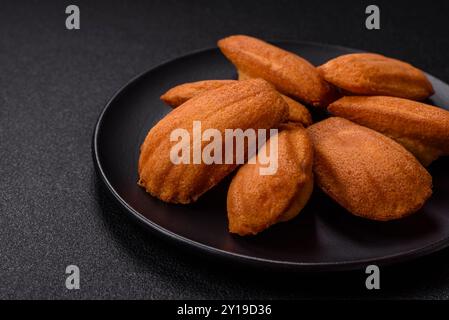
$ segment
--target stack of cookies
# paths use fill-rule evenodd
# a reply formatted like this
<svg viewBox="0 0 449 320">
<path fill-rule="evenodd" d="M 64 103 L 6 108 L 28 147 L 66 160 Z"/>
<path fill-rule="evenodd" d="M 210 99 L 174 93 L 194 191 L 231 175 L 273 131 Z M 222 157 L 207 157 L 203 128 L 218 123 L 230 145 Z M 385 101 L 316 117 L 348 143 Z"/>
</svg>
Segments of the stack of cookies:
<svg viewBox="0 0 449 320">
<path fill-rule="evenodd" d="M 238 80 L 207 80 L 182 84 L 171 89 L 161 96 L 162 100 L 174 109 L 151 129 L 141 147 L 139 163 L 139 185 L 152 195 L 166 202 L 187 204 L 194 201 L 236 169 L 227 194 L 227 207 L 230 232 L 245 235 L 257 234 L 274 224 L 294 218 L 305 206 L 312 192 L 314 183 L 339 204 L 352 214 L 372 220 L 385 221 L 402 218 L 419 210 L 432 193 L 432 179 L 425 167 L 440 156 L 449 155 L 449 111 L 420 102 L 433 95 L 432 85 L 422 71 L 407 63 L 380 55 L 367 53 L 347 54 L 331 60 L 317 68 L 303 58 L 253 37 L 236 35 L 218 41 L 219 49 L 237 68 Z M 240 166 L 234 163 L 211 164 L 175 163 L 170 160 L 171 132 L 179 127 L 192 134 L 192 121 L 201 121 L 203 129 L 210 128 L 222 132 L 226 129 L 278 129 L 277 140 L 278 168 L 274 175 L 260 175 L 260 154 L 270 153 L 268 141 L 255 155 L 246 155 L 246 163 Z M 328 118 L 314 124 L 308 108 L 317 108 L 327 112 Z"/>
</svg>

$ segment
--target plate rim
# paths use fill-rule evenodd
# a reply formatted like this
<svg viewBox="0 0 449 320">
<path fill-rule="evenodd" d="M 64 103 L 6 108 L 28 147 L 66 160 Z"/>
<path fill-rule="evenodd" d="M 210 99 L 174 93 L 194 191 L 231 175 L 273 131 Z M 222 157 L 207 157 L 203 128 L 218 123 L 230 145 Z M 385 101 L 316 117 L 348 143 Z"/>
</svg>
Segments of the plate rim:
<svg viewBox="0 0 449 320">
<path fill-rule="evenodd" d="M 277 269 L 286 269 L 305 272 L 324 272 L 357 270 L 372 264 L 380 266 L 384 266 L 412 260 L 434 253 L 449 246 L 449 237 L 422 247 L 399 253 L 372 258 L 325 262 L 299 262 L 269 259 L 231 252 L 201 243 L 183 236 L 164 228 L 141 214 L 127 203 L 114 188 L 108 179 L 102 167 L 99 152 L 98 138 L 104 118 L 109 109 L 116 99 L 128 88 L 148 74 L 162 68 L 166 65 L 178 60 L 186 58 L 209 51 L 215 51 L 220 49 L 213 47 L 206 47 L 188 52 L 188 53 L 166 60 L 149 68 L 133 77 L 118 89 L 107 102 L 98 116 L 93 132 L 91 150 L 95 170 L 101 181 L 107 188 L 114 198 L 134 220 L 142 224 L 153 233 L 162 236 L 178 245 L 197 250 L 197 253 L 205 252 L 219 258 L 223 258 L 229 261 L 237 261 L 246 265 L 261 266 Z M 364 52 L 363 50 L 337 45 L 305 41 L 283 40 L 269 40 L 270 43 L 314 46 L 324 48 L 333 48 L 350 52 Z M 445 84 L 445 82 L 434 76 L 426 73 L 434 79 Z"/>
</svg>

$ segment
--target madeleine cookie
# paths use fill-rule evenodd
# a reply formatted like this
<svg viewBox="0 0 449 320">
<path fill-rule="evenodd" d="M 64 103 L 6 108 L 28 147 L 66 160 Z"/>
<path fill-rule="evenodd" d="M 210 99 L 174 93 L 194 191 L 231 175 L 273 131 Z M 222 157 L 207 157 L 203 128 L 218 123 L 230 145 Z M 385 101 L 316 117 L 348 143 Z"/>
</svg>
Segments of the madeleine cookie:
<svg viewBox="0 0 449 320">
<path fill-rule="evenodd" d="M 182 84 L 172 88 L 162 95 L 161 98 L 164 102 L 172 107 L 177 107 L 191 98 L 209 90 L 218 88 L 224 85 L 237 82 L 237 80 L 204 80 L 202 81 L 194 82 Z M 281 94 L 288 105 L 289 109 L 289 115 L 287 120 L 290 122 L 296 122 L 301 124 L 306 127 L 312 124 L 312 118 L 306 107 L 300 103 L 286 96 Z"/>
<path fill-rule="evenodd" d="M 271 83 L 283 94 L 296 98 L 302 102 L 316 106 L 326 107 L 334 98 L 335 92 L 333 89 L 322 77 L 314 66 L 304 59 L 299 56 L 258 39 L 243 35 L 234 35 L 218 41 L 218 46 L 223 53 L 236 67 L 239 73 L 239 77 L 254 78 L 263 78 Z"/>
<path fill-rule="evenodd" d="M 172 158 L 173 147 L 184 141 L 171 141 L 172 133 L 181 131 L 194 139 L 193 125 L 194 121 L 200 121 L 203 130 L 214 129 L 224 136 L 225 129 L 240 129 L 244 131 L 248 129 L 269 129 L 277 126 L 286 119 L 288 110 L 285 102 L 269 83 L 261 79 L 255 79 L 246 81 L 241 81 L 208 91 L 189 100 L 171 112 L 156 124 L 149 132 L 142 146 L 138 165 L 139 185 L 145 188 L 147 192 L 164 201 L 176 203 L 188 203 L 196 200 L 205 192 L 214 186 L 237 166 L 236 162 L 229 164 L 219 164 L 215 163 L 207 164 L 203 161 L 196 163 L 192 159 L 195 145 L 190 148 L 191 138 L 189 138 L 189 153 L 175 164 Z M 200 151 L 208 144 L 200 138 Z"/>
<path fill-rule="evenodd" d="M 431 96 L 434 92 L 432 85 L 423 72 L 409 64 L 404 62 L 377 54 L 367 53 L 357 53 L 351 54 L 343 55 L 329 61 L 318 68 L 325 80 L 342 89 L 350 93 L 361 95 L 382 95 L 400 97 L 415 100 L 423 100 Z"/>
<path fill-rule="evenodd" d="M 328 109 L 332 114 L 352 121 L 382 133 L 394 139 L 415 155 L 422 164 L 426 166 L 441 155 L 449 155 L 449 111 L 422 103 L 400 98 L 380 96 L 365 97 L 355 96 L 342 98 L 330 105 Z"/>
<path fill-rule="evenodd" d="M 238 80 L 205 80 L 187 83 L 179 85 L 170 89 L 159 98 L 170 106 L 173 107 L 177 107 L 188 100 L 199 94 L 207 91 L 212 89 L 216 89 L 224 85 L 234 83 Z"/>
<path fill-rule="evenodd" d="M 323 191 L 351 213 L 358 216 L 374 220 L 384 221 L 402 218 L 419 210 L 432 193 L 432 178 L 423 166 L 402 146 L 391 139 L 369 128 L 363 127 L 343 118 L 332 117 L 311 126 L 307 129 L 313 144 L 315 152 L 314 163 L 314 172 L 317 183 Z"/>
<path fill-rule="evenodd" d="M 260 175 L 260 168 L 266 165 L 260 160 L 262 155 L 269 155 L 272 147 L 269 140 L 259 151 L 254 164 L 248 163 L 239 168 L 230 185 L 227 197 L 227 206 L 229 225 L 229 231 L 243 236 L 256 234 L 276 223 L 292 219 L 300 212 L 307 202 L 313 189 L 313 176 L 312 171 L 313 149 L 306 130 L 301 125 L 283 125 L 277 137 L 278 155 L 278 162 L 277 171 L 270 175 Z"/>
</svg>

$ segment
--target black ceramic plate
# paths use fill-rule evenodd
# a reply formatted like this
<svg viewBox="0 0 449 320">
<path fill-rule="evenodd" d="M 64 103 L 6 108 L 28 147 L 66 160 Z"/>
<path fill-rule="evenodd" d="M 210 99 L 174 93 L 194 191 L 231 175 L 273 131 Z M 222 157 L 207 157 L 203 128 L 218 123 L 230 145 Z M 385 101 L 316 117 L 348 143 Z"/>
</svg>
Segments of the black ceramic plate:
<svg viewBox="0 0 449 320">
<path fill-rule="evenodd" d="M 227 230 L 226 201 L 228 179 L 201 197 L 197 203 L 190 205 L 180 205 L 166 204 L 149 195 L 137 185 L 137 165 L 140 146 L 150 128 L 171 110 L 159 100 L 159 96 L 168 89 L 181 83 L 207 79 L 226 79 L 235 78 L 235 69 L 221 54 L 218 49 L 209 49 L 184 56 L 159 66 L 137 77 L 120 90 L 107 105 L 100 116 L 95 129 L 93 145 L 94 161 L 101 178 L 113 195 L 127 211 L 141 222 L 157 232 L 184 244 L 214 255 L 262 266 L 284 267 L 300 270 L 338 270 L 359 268 L 372 263 L 384 264 L 402 261 L 434 252 L 449 245 L 449 160 L 442 158 L 433 163 L 429 169 L 434 177 L 434 194 L 421 211 L 405 219 L 386 223 L 370 221 L 352 216 L 319 191 L 315 191 L 306 208 L 292 221 L 276 225 L 254 237 L 241 237 L 229 234 Z M 317 66 L 334 57 L 356 51 L 346 48 L 306 43 L 280 42 L 279 46 L 303 56 Z M 449 86 L 430 75 L 436 93 L 430 103 L 449 108 Z"/>
</svg>

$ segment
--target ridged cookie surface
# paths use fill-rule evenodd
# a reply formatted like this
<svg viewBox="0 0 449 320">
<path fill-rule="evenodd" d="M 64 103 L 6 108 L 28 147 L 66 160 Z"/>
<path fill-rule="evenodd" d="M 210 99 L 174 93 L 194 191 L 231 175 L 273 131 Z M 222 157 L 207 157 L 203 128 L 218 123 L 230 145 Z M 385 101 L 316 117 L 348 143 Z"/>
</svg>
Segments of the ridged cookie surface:
<svg viewBox="0 0 449 320">
<path fill-rule="evenodd" d="M 237 82 L 237 80 L 205 80 L 182 84 L 172 88 L 162 95 L 161 98 L 165 103 L 175 108 L 190 99 L 209 90 L 218 88 L 224 85 Z M 301 124 L 306 127 L 312 124 L 312 118 L 307 108 L 300 103 L 284 95 L 281 95 L 288 105 L 289 109 L 289 114 L 287 120 L 290 122 L 296 122 Z"/>
<path fill-rule="evenodd" d="M 400 98 L 381 96 L 362 97 L 358 96 L 342 98 L 331 104 L 327 109 L 333 114 L 340 117 L 348 119 L 359 124 L 370 128 L 387 135 L 403 145 L 407 149 L 415 155 L 424 165 L 428 165 L 439 156 L 449 154 L 449 111 L 422 103 Z"/>
<path fill-rule="evenodd" d="M 356 53 L 352 54 L 343 55 L 329 61 L 318 68 L 325 80 L 342 89 L 354 94 L 365 95 L 383 95 L 399 97 L 415 100 L 423 100 L 432 95 L 434 92 L 432 85 L 423 72 L 409 64 L 399 60 L 386 57 L 382 55 L 369 53 Z"/>
<path fill-rule="evenodd" d="M 302 102 L 316 106 L 326 107 L 334 98 L 335 93 L 332 87 L 324 81 L 322 77 L 314 66 L 304 59 L 297 55 L 255 38 L 243 35 L 234 35 L 218 41 L 218 45 L 223 53 L 236 67 L 240 73 L 244 73 L 246 77 L 258 78 L 262 78 L 273 84 L 281 93 L 294 97 Z"/>
<path fill-rule="evenodd" d="M 339 117 L 332 117 L 311 126 L 307 129 L 314 146 L 314 172 L 317 183 L 321 189 L 342 206 L 355 215 L 374 220 L 384 221 L 401 218 L 419 210 L 432 193 L 432 178 L 423 166 L 402 146 L 391 139 L 375 131 Z"/>
<path fill-rule="evenodd" d="M 216 129 L 224 136 L 225 129 L 266 129 L 278 126 L 287 116 L 287 106 L 285 102 L 269 83 L 260 79 L 253 79 L 223 86 L 207 92 L 191 99 L 174 110 L 156 124 L 149 132 L 141 148 L 138 169 L 140 178 L 139 183 L 146 191 L 164 201 L 178 203 L 188 203 L 196 200 L 201 195 L 215 185 L 235 168 L 237 164 L 205 164 L 202 160 L 200 164 L 189 163 L 174 164 L 170 158 L 170 152 L 172 148 L 178 141 L 170 142 L 170 135 L 176 129 L 186 129 L 192 140 L 193 134 L 193 121 L 201 121 L 202 131 L 209 129 Z M 202 149 L 210 142 L 201 142 Z M 191 146 L 190 151 L 192 160 L 193 147 Z"/>
<path fill-rule="evenodd" d="M 227 198 L 227 207 L 230 232 L 245 235 L 257 234 L 277 222 L 290 220 L 300 212 L 307 202 L 313 189 L 313 176 L 312 171 L 313 151 L 312 146 L 306 130 L 301 125 L 283 125 L 278 135 L 278 169 L 273 175 L 261 175 L 259 169 L 266 166 L 259 161 L 259 154 L 255 164 L 248 163 L 239 168 L 230 185 Z M 259 152 L 271 154 L 270 142 L 267 142 Z"/>
</svg>

